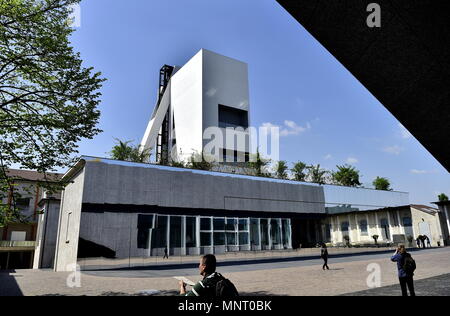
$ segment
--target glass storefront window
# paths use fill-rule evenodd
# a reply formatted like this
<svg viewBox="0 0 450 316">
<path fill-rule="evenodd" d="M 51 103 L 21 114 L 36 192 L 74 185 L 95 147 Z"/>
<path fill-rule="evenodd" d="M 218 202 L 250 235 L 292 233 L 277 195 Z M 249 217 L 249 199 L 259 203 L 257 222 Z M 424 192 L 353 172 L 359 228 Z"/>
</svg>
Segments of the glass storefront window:
<svg viewBox="0 0 450 316">
<path fill-rule="evenodd" d="M 236 229 L 236 224 L 237 220 L 234 218 L 227 218 L 226 221 L 226 230 L 229 231 L 235 231 Z"/>
<path fill-rule="evenodd" d="M 228 232 L 226 234 L 226 244 L 229 245 L 236 245 L 236 233 L 232 233 Z"/>
<path fill-rule="evenodd" d="M 214 218 L 213 221 L 213 227 L 214 231 L 221 231 L 225 230 L 225 219 L 223 218 Z"/>
<path fill-rule="evenodd" d="M 211 218 L 201 218 L 200 221 L 200 230 L 207 231 L 211 231 Z"/>
<path fill-rule="evenodd" d="M 203 246 L 211 246 L 212 239 L 211 237 L 211 233 L 200 232 L 200 245 Z"/>
<path fill-rule="evenodd" d="M 266 219 L 261 219 L 260 221 L 261 239 L 261 245 L 264 246 L 269 246 L 269 235 L 268 224 L 268 220 Z"/>
<path fill-rule="evenodd" d="M 194 217 L 186 217 L 186 247 L 196 247 L 196 218 Z"/>
<path fill-rule="evenodd" d="M 158 215 L 156 218 L 157 223 L 156 224 L 156 229 L 153 230 L 152 235 L 152 248 L 163 248 L 167 247 L 167 225 L 168 217 L 163 215 Z"/>
<path fill-rule="evenodd" d="M 153 227 L 153 215 L 138 214 L 138 224 L 137 245 L 139 249 L 148 249 L 149 247 L 149 242 L 150 232 Z"/>
<path fill-rule="evenodd" d="M 248 229 L 248 219 L 239 219 L 239 231 L 247 231 Z"/>
<path fill-rule="evenodd" d="M 258 246 L 260 242 L 259 240 L 259 236 L 258 223 L 259 223 L 258 219 L 254 218 L 250 219 L 250 226 L 251 240 L 251 244 L 255 246 Z"/>
<path fill-rule="evenodd" d="M 271 225 L 271 233 L 272 243 L 273 245 L 277 245 L 281 244 L 281 236 L 280 221 L 277 219 L 271 219 L 270 223 Z"/>
<path fill-rule="evenodd" d="M 182 218 L 179 216 L 171 216 L 170 219 L 170 247 L 173 248 L 180 248 L 181 246 L 181 233 L 182 235 L 181 228 L 181 224 Z"/>
<path fill-rule="evenodd" d="M 239 245 L 247 245 L 249 242 L 249 236 L 248 232 L 239 232 Z"/>
<path fill-rule="evenodd" d="M 225 245 L 225 233 L 223 232 L 214 232 L 214 246 L 221 246 Z"/>
</svg>

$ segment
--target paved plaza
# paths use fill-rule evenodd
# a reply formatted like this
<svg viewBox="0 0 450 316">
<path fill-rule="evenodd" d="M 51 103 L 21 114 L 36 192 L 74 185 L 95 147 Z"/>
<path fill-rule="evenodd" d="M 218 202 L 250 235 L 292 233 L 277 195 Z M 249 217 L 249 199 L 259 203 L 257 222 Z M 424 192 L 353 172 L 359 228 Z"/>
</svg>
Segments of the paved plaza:
<svg viewBox="0 0 450 316">
<path fill-rule="evenodd" d="M 242 295 L 287 295 L 292 296 L 315 295 L 400 295 L 396 270 L 396 265 L 389 260 L 391 252 L 379 253 L 335 253 L 329 263 L 331 270 L 322 272 L 321 260 L 311 256 L 293 256 L 261 258 L 254 260 L 243 258 L 236 260 L 224 260 L 217 270 L 232 280 Z M 69 273 L 58 273 L 47 270 L 20 270 L 0 273 L 0 295 L 86 295 L 90 296 L 107 295 L 176 295 L 177 281 L 172 276 L 185 276 L 194 281 L 200 280 L 195 262 L 186 262 L 182 264 L 170 263 L 148 267 L 144 269 L 105 271 L 82 271 L 81 276 L 81 287 L 69 288 L 66 283 Z M 450 295 L 450 248 L 439 248 L 416 251 L 412 253 L 417 263 L 416 280 L 417 294 L 422 296 L 429 295 Z M 370 289 L 367 284 L 367 278 L 371 272 L 367 271 L 369 265 L 379 267 L 381 280 L 380 288 Z"/>
</svg>

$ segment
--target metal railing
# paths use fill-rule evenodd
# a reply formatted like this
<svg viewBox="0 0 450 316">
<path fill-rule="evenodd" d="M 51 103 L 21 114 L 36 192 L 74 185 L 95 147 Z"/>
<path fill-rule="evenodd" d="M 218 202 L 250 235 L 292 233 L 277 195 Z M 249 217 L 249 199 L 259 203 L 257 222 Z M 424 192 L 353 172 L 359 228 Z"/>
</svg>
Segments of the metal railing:
<svg viewBox="0 0 450 316">
<path fill-rule="evenodd" d="M 36 245 L 36 241 L 0 241 L 0 248 L 15 248 L 19 247 L 24 248 L 34 248 Z"/>
</svg>

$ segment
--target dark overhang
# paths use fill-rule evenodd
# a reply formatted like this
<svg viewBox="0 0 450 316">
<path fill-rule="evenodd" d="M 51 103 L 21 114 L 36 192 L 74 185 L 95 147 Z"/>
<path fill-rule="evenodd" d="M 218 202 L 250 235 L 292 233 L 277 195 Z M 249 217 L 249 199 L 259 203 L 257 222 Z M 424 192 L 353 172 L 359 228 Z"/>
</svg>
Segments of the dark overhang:
<svg viewBox="0 0 450 316">
<path fill-rule="evenodd" d="M 450 147 L 447 143 L 447 139 L 450 135 L 450 113 L 449 109 L 450 93 L 450 19 L 448 15 L 449 0 L 298 0 L 276 0 L 284 8 L 358 79 L 415 137 L 446 169 L 450 172 Z M 381 9 L 381 27 L 368 28 L 366 21 L 370 13 L 367 9 L 369 3 L 378 3 Z"/>
</svg>

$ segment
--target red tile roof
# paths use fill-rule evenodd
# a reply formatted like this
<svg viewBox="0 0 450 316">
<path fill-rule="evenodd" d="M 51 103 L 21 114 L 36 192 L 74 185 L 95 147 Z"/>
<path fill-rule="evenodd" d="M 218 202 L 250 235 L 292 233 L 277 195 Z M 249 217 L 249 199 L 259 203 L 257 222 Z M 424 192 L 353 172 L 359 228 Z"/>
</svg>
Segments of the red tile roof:
<svg viewBox="0 0 450 316">
<path fill-rule="evenodd" d="M 57 173 L 47 173 L 45 176 L 43 173 L 35 172 L 37 171 L 26 170 L 12 169 L 8 169 L 7 174 L 9 177 L 20 180 L 37 181 L 45 181 L 54 182 L 58 181 L 62 178 L 63 174 Z"/>
</svg>

